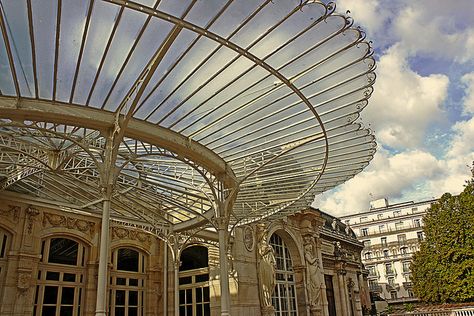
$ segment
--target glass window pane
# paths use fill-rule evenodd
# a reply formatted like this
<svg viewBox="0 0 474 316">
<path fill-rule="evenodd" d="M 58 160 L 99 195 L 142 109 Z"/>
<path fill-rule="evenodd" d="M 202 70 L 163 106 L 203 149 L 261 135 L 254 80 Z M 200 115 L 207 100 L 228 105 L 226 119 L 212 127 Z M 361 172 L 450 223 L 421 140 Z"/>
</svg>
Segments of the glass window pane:
<svg viewBox="0 0 474 316">
<path fill-rule="evenodd" d="M 115 298 L 116 296 L 115 304 L 118 305 L 125 305 L 125 291 L 123 290 L 117 290 L 116 293 Z"/>
<path fill-rule="evenodd" d="M 128 316 L 137 316 L 138 314 L 138 308 L 136 307 L 129 307 L 128 310 Z"/>
<path fill-rule="evenodd" d="M 66 305 L 73 304 L 74 302 L 74 292 L 75 288 L 71 287 L 63 287 L 62 289 L 61 304 L 68 304 Z"/>
<path fill-rule="evenodd" d="M 129 291 L 129 303 L 128 301 L 129 306 L 137 306 L 138 304 L 138 291 Z"/>
<path fill-rule="evenodd" d="M 209 274 L 205 274 L 201 275 L 198 275 L 194 278 L 196 278 L 196 282 L 204 282 L 209 281 Z"/>
<path fill-rule="evenodd" d="M 179 278 L 179 284 L 181 285 L 188 284 L 192 283 L 192 277 L 190 276 L 188 277 L 183 277 Z"/>
<path fill-rule="evenodd" d="M 138 265 L 139 267 L 139 254 L 137 251 L 130 249 L 126 248 L 122 248 L 118 250 L 117 269 L 119 270 L 128 271 L 139 272 Z"/>
<path fill-rule="evenodd" d="M 76 275 L 71 273 L 64 273 L 63 277 L 63 281 L 68 282 L 75 282 L 76 280 Z"/>
<path fill-rule="evenodd" d="M 59 272 L 55 272 L 47 271 L 46 278 L 46 280 L 59 280 L 60 274 Z"/>
<path fill-rule="evenodd" d="M 115 316 L 125 316 L 125 307 L 116 307 L 115 310 Z"/>
<path fill-rule="evenodd" d="M 55 304 L 57 303 L 58 287 L 54 286 L 45 286 L 44 293 L 43 303 L 46 304 Z"/>
<path fill-rule="evenodd" d="M 204 289 L 200 288 L 196 288 L 196 301 L 197 303 L 202 302 L 202 298 L 203 298 L 202 294 L 202 290 Z"/>
<path fill-rule="evenodd" d="M 186 292 L 186 303 L 188 304 L 192 302 L 192 289 L 187 289 Z"/>
<path fill-rule="evenodd" d="M 42 315 L 55 315 L 56 313 L 56 306 L 43 306 L 42 311 Z"/>
<path fill-rule="evenodd" d="M 209 302 L 209 287 L 205 287 L 203 288 L 204 296 L 204 300 L 205 302 Z"/>
<path fill-rule="evenodd" d="M 49 253 L 48 262 L 52 263 L 56 263 L 70 265 L 77 265 L 78 247 L 78 243 L 72 240 L 63 238 L 53 238 L 50 242 L 50 246 Z"/>
<path fill-rule="evenodd" d="M 181 265 L 178 271 L 183 271 L 201 268 L 208 267 L 208 248 L 201 246 L 194 246 L 184 249 L 181 255 Z"/>
<path fill-rule="evenodd" d="M 60 312 L 60 316 L 73 316 L 73 306 L 61 306 Z"/>
<path fill-rule="evenodd" d="M 132 286 L 138 286 L 138 279 L 129 279 L 129 285 Z"/>
<path fill-rule="evenodd" d="M 126 285 L 126 278 L 121 278 L 117 277 L 116 280 L 116 284 L 119 285 Z"/>
<path fill-rule="evenodd" d="M 185 292 L 184 290 L 180 290 L 179 293 L 179 303 L 181 304 L 185 304 Z"/>
</svg>

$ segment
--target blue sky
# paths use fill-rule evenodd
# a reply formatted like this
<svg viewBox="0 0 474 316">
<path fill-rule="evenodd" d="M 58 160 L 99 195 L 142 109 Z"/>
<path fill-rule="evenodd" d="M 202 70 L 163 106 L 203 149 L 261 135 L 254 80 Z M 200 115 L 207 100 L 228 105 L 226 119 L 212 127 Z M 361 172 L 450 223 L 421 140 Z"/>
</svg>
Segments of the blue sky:
<svg viewBox="0 0 474 316">
<path fill-rule="evenodd" d="M 378 145 L 378 151 L 370 165 L 361 173 L 344 184 L 316 198 L 314 206 L 339 216 L 369 209 L 369 200 L 387 197 L 391 203 L 412 200 L 417 201 L 439 197 L 443 192 L 459 193 L 470 174 L 470 166 L 474 160 L 474 2 L 470 0 L 419 0 L 415 1 L 395 0 L 340 0 L 335 3 L 338 12 L 350 11 L 349 15 L 367 32 L 367 39 L 373 41 L 377 63 L 377 79 L 374 92 L 367 108 L 362 114 L 362 122 L 374 130 Z"/>
</svg>

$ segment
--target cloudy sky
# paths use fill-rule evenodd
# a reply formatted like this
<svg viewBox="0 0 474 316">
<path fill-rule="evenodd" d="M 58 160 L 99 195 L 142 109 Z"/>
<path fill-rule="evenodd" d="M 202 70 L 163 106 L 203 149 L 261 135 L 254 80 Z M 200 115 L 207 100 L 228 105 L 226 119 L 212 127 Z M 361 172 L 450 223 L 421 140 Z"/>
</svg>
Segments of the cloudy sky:
<svg viewBox="0 0 474 316">
<path fill-rule="evenodd" d="M 361 173 L 341 186 L 316 198 L 314 206 L 337 216 L 341 216 L 368 209 L 370 200 L 387 197 L 391 204 L 404 201 L 419 201 L 438 197 L 445 192 L 458 193 L 463 189 L 464 182 L 470 175 L 470 167 L 474 158 L 474 0 L 337 0 L 337 12 L 350 11 L 349 15 L 367 32 L 367 38 L 372 41 L 376 52 L 377 68 L 375 91 L 362 115 L 363 122 L 374 130 L 378 145 L 378 151 L 370 165 Z"/>
</svg>

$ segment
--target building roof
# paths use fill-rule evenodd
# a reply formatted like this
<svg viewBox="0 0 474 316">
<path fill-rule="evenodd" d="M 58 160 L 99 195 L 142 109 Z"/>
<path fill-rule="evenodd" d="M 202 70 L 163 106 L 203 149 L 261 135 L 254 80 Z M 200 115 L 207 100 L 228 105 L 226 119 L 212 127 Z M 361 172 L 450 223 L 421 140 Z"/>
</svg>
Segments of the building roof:
<svg viewBox="0 0 474 316">
<path fill-rule="evenodd" d="M 308 205 L 315 195 L 344 182 L 362 170 L 373 157 L 376 145 L 372 133 L 360 123 L 359 114 L 367 105 L 375 78 L 373 52 L 362 31 L 352 25 L 352 18 L 335 13 L 335 5 L 314 1 L 257 1 L 91 0 L 87 1 L 60 0 L 56 1 L 1 1 L 0 76 L 0 189 L 6 194 L 22 194 L 71 208 L 101 213 L 105 191 L 111 190 L 112 216 L 147 222 L 151 225 L 178 230 L 201 225 L 214 216 L 222 200 L 231 206 L 230 221 L 237 224 L 293 213 Z"/>
</svg>

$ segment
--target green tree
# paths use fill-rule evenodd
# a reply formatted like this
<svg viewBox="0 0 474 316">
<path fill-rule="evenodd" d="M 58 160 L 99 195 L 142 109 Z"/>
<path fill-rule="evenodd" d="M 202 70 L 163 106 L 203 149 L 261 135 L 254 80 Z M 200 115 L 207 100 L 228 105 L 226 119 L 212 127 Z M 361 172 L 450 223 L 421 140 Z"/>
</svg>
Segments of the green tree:
<svg viewBox="0 0 474 316">
<path fill-rule="evenodd" d="M 411 268 L 415 294 L 423 301 L 440 303 L 449 302 L 469 302 L 474 301 L 474 165 L 473 163 L 472 178 L 467 182 L 464 191 L 456 196 L 446 193 L 428 209 L 424 219 L 424 226 L 425 240 L 421 242 L 420 249 L 414 256 Z"/>
</svg>

